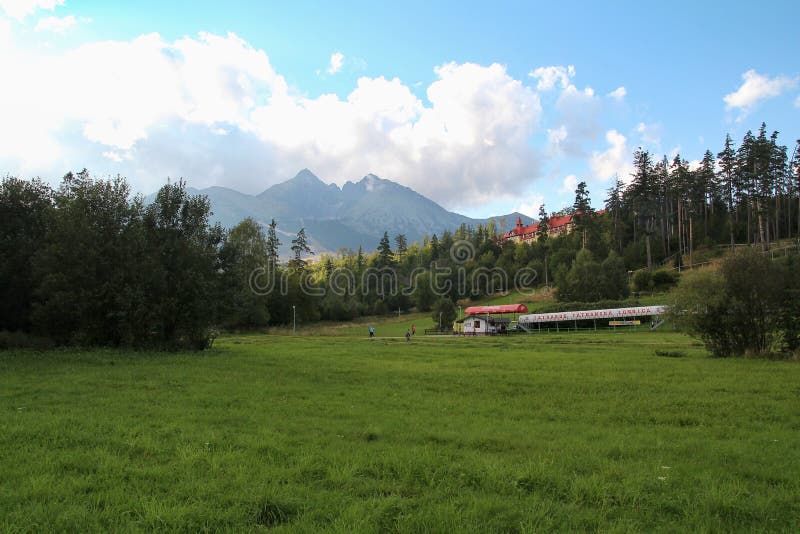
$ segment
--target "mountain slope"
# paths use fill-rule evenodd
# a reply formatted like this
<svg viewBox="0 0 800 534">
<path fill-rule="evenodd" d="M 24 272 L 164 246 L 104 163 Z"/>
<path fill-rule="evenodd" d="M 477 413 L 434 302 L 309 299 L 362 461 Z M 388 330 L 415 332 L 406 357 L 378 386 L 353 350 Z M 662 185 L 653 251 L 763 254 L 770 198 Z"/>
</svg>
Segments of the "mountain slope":
<svg viewBox="0 0 800 534">
<path fill-rule="evenodd" d="M 366 251 L 374 251 L 385 230 L 392 236 L 403 233 L 410 242 L 421 240 L 424 235 L 440 234 L 446 230 L 454 231 L 463 224 L 475 227 L 479 224 L 487 224 L 488 219 L 474 219 L 449 211 L 410 188 L 369 174 L 357 182 L 347 182 L 341 189 L 334 184 L 326 184 L 306 168 L 291 179 L 270 187 L 258 195 L 248 195 L 223 187 L 212 187 L 200 190 L 189 188 L 189 193 L 207 195 L 212 205 L 212 220 L 230 229 L 246 217 L 251 217 L 264 226 L 274 218 L 278 224 L 282 243 L 281 252 L 284 257 L 288 255 L 291 237 L 302 227 L 306 228 L 313 252 L 334 252 L 343 247 L 355 250 L 360 246 Z M 494 218 L 499 227 L 513 227 L 520 216 L 527 225 L 533 220 L 517 213 Z M 144 200 L 149 204 L 155 198 L 155 193 Z"/>
</svg>

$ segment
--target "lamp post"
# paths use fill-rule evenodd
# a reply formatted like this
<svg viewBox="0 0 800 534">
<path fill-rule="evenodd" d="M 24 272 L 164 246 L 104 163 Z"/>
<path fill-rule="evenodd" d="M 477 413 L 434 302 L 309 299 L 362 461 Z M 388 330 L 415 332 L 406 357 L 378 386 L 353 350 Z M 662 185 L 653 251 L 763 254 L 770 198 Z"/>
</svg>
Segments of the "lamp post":
<svg viewBox="0 0 800 534">
<path fill-rule="evenodd" d="M 292 306 L 293 310 L 293 335 L 296 335 L 296 306 L 294 305 Z"/>
<path fill-rule="evenodd" d="M 443 312 L 440 311 L 439 318 L 439 327 L 440 333 L 442 330 L 442 316 Z"/>
</svg>

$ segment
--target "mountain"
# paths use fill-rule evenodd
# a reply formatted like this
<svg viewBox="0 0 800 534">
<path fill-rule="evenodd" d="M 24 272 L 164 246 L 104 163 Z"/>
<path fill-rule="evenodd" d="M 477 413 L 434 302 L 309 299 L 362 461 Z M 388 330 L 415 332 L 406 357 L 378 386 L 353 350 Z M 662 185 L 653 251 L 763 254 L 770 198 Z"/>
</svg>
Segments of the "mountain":
<svg viewBox="0 0 800 534">
<path fill-rule="evenodd" d="M 230 229 L 246 217 L 251 217 L 264 226 L 274 218 L 278 224 L 279 236 L 283 243 L 281 255 L 288 255 L 290 241 L 301 227 L 305 227 L 313 252 L 334 252 L 343 247 L 356 250 L 361 245 L 365 251 L 375 250 L 385 230 L 393 237 L 400 233 L 405 234 L 409 242 L 422 240 L 425 235 L 441 234 L 445 230 L 455 231 L 461 224 L 474 226 L 488 223 L 489 219 L 474 219 L 450 211 L 406 186 L 369 174 L 357 182 L 348 182 L 341 188 L 334 184 L 326 184 L 306 168 L 291 179 L 270 187 L 258 195 L 249 195 L 223 187 L 211 187 L 200 190 L 189 188 L 189 193 L 207 195 L 213 211 L 212 220 Z M 525 225 L 533 221 L 518 212 L 494 218 L 500 227 L 513 228 L 519 216 Z M 154 194 L 145 198 L 146 203 L 154 201 Z"/>
</svg>

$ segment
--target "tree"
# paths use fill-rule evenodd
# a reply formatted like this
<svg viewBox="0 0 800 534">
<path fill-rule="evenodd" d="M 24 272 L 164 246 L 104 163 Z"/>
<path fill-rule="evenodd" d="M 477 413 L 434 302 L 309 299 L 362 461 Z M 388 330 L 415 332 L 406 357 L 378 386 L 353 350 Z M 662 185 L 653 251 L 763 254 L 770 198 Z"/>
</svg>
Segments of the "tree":
<svg viewBox="0 0 800 534">
<path fill-rule="evenodd" d="M 388 236 L 388 232 L 384 232 L 384 234 L 380 241 L 377 251 L 378 253 L 377 266 L 381 268 L 390 267 L 394 262 L 393 253 L 390 246 L 390 241 Z"/>
<path fill-rule="evenodd" d="M 219 249 L 224 237 L 220 225 L 209 225 L 210 203 L 206 196 L 189 196 L 184 181 L 176 183 L 168 184 L 160 189 L 153 204 L 144 209 L 143 227 L 146 246 L 145 264 L 141 267 L 143 279 L 136 282 L 146 287 L 142 322 L 138 323 L 136 344 L 172 350 L 187 348 L 197 350 L 208 347 L 213 338 L 212 327 L 218 318 L 219 256 Z"/>
<path fill-rule="evenodd" d="M 60 344 L 108 345 L 135 344 L 142 334 L 140 329 L 148 315 L 142 278 L 147 272 L 144 240 L 141 231 L 141 204 L 129 202 L 129 186 L 120 176 L 108 181 L 92 179 L 86 169 L 77 174 L 67 173 L 54 196 L 54 205 L 49 227 L 32 262 L 33 272 L 36 279 L 35 302 L 31 317 L 34 330 Z"/>
<path fill-rule="evenodd" d="M 573 206 L 576 230 L 580 231 L 582 235 L 582 248 L 586 249 L 587 239 L 587 227 L 590 222 L 594 212 L 591 206 L 591 201 L 587 185 L 585 181 L 581 181 L 577 186 L 575 193 L 575 198 Z"/>
<path fill-rule="evenodd" d="M 731 247 L 735 244 L 734 229 L 734 216 L 735 206 L 734 201 L 737 195 L 736 166 L 736 153 L 733 146 L 733 142 L 729 134 L 727 134 L 724 145 L 724 149 L 717 155 L 719 166 L 718 176 L 720 185 L 727 205 L 730 242 Z"/>
<path fill-rule="evenodd" d="M 402 261 L 408 251 L 408 246 L 407 239 L 405 234 L 398 234 L 395 238 L 396 248 L 396 252 L 398 259 Z"/>
<path fill-rule="evenodd" d="M 621 223 L 623 204 L 622 199 L 624 183 L 616 176 L 614 185 L 608 191 L 608 196 L 605 202 L 606 209 L 612 218 L 613 222 L 613 234 L 612 238 L 614 243 L 618 245 L 618 252 L 622 253 L 622 244 Z"/>
<path fill-rule="evenodd" d="M 435 324 L 443 329 L 450 329 L 457 317 L 457 312 L 456 307 L 450 299 L 446 298 L 441 298 L 434 305 L 431 317 L 433 318 Z"/>
<path fill-rule="evenodd" d="M 580 249 L 570 269 L 562 274 L 558 284 L 557 298 L 562 301 L 575 301 L 594 302 L 602 299 L 604 295 L 600 282 L 602 276 L 601 265 L 596 262 L 591 252 L 587 249 Z"/>
<path fill-rule="evenodd" d="M 290 263 L 291 267 L 296 270 L 303 270 L 308 263 L 302 259 L 302 254 L 305 253 L 311 254 L 313 253 L 307 242 L 307 237 L 304 228 L 301 228 L 294 239 L 292 239 L 290 248 L 293 254 L 293 258 Z"/>
<path fill-rule="evenodd" d="M 266 253 L 268 266 L 270 270 L 274 272 L 278 262 L 279 256 L 279 246 L 282 244 L 277 235 L 277 224 L 274 217 L 269 224 L 266 242 Z"/>
<path fill-rule="evenodd" d="M 625 194 L 630 200 L 635 218 L 635 224 L 643 229 L 645 236 L 647 264 L 647 269 L 652 269 L 653 265 L 651 239 L 654 232 L 654 221 L 656 210 L 655 187 L 652 160 L 648 151 L 639 147 L 634 153 L 634 168 L 633 179 Z"/>
<path fill-rule="evenodd" d="M 267 295 L 260 294 L 251 287 L 252 276 L 270 262 L 270 245 L 261 228 L 252 218 L 247 218 L 231 229 L 220 251 L 220 261 L 223 274 L 223 289 L 220 299 L 224 306 L 220 313 L 221 321 L 226 327 L 235 329 L 244 328 L 265 327 L 270 320 Z M 268 272 L 267 276 L 274 276 L 275 272 Z"/>
<path fill-rule="evenodd" d="M 601 297 L 604 299 L 624 299 L 628 297 L 630 293 L 628 281 L 628 274 L 623 260 L 615 251 L 611 250 L 608 256 L 601 265 L 602 276 L 600 284 L 601 286 Z"/>
<path fill-rule="evenodd" d="M 539 219 L 536 233 L 537 241 L 542 242 L 548 239 L 549 225 L 549 218 L 544 204 L 542 204 L 539 209 L 538 216 Z"/>
<path fill-rule="evenodd" d="M 785 301 L 784 294 L 784 274 L 777 265 L 752 248 L 731 252 L 723 261 L 718 271 L 706 270 L 689 273 L 682 278 L 677 288 L 671 293 L 670 314 L 680 328 L 701 338 L 710 352 L 718 357 L 768 354 L 778 338 L 782 306 Z"/>
<path fill-rule="evenodd" d="M 30 317 L 36 283 L 32 270 L 32 260 L 43 244 L 49 228 L 52 214 L 53 192 L 50 187 L 37 179 L 29 181 L 8 177 L 0 181 L 0 331 L 31 330 Z"/>
</svg>

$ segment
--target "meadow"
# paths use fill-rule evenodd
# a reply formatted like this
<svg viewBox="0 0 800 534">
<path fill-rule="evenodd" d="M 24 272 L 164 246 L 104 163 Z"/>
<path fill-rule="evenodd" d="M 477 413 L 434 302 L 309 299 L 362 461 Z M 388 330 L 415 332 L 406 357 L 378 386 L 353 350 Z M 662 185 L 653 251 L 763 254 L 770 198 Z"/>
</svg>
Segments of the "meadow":
<svg viewBox="0 0 800 534">
<path fill-rule="evenodd" d="M 698 343 L 673 331 L 576 333 L 469 339 L 459 338 L 367 339 L 361 324 L 344 336 L 223 336 L 206 353 L 142 353 L 106 350 L 0 351 L 0 532 L 177 530 L 385 532 L 698 531 L 797 531 L 800 527 L 800 411 L 800 364 L 789 362 L 710 358 Z M 410 323 L 407 316 L 377 332 L 403 331 Z M 656 350 L 682 357 L 658 357 Z"/>
</svg>

